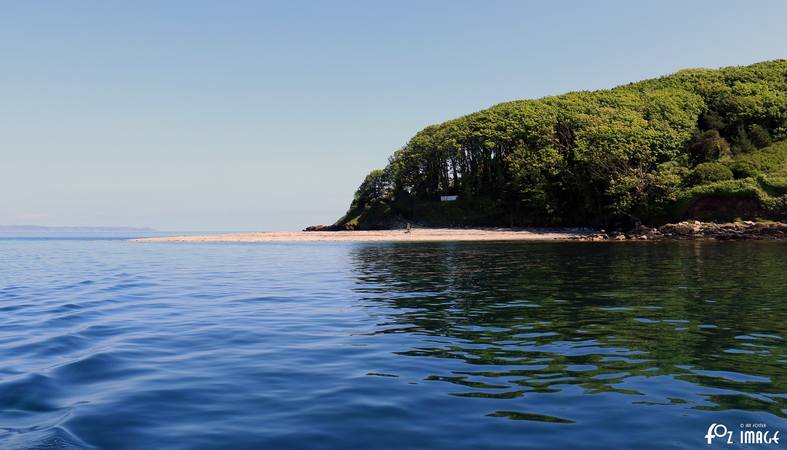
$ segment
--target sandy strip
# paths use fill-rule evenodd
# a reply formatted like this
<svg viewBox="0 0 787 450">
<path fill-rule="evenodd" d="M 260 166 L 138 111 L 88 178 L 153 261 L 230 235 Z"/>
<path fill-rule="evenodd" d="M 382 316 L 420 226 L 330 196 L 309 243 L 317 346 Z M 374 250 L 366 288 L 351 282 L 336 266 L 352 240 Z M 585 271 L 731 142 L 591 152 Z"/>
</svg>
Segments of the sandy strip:
<svg viewBox="0 0 787 450">
<path fill-rule="evenodd" d="M 551 229 L 412 229 L 410 233 L 400 230 L 360 231 L 260 232 L 240 233 L 213 235 L 159 237 L 132 239 L 133 242 L 292 242 L 417 242 L 440 241 L 539 241 L 564 240 L 587 233 L 587 231 L 574 229 L 559 230 Z"/>
</svg>

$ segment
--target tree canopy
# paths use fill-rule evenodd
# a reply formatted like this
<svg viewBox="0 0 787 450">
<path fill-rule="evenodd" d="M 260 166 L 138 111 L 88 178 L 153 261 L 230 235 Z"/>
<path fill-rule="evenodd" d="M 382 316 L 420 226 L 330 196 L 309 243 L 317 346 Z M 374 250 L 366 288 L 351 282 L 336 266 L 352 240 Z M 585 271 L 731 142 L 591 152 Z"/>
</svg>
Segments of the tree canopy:
<svg viewBox="0 0 787 450">
<path fill-rule="evenodd" d="M 777 183 L 786 176 L 784 144 L 770 145 L 787 139 L 787 60 L 776 60 L 743 67 L 682 70 L 672 75 L 593 92 L 583 91 L 538 99 L 508 102 L 436 125 L 427 126 L 390 157 L 386 168 L 371 172 L 360 187 L 347 214 L 336 225 L 365 228 L 385 226 L 385 222 L 401 219 L 438 225 L 566 225 L 598 226 L 624 222 L 634 217 L 654 223 L 685 216 L 691 192 L 713 193 L 712 184 L 735 182 L 759 186 L 764 214 L 783 216 L 787 199 L 779 189 L 760 189 L 762 176 Z M 449 205 L 438 202 L 441 195 L 458 195 L 460 200 Z"/>
</svg>

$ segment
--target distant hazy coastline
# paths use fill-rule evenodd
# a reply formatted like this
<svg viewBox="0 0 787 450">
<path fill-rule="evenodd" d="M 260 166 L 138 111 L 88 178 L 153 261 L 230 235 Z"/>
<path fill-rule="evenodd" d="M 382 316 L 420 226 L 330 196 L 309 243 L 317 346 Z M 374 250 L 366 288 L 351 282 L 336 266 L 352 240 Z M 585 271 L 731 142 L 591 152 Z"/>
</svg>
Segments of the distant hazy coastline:
<svg viewBox="0 0 787 450">
<path fill-rule="evenodd" d="M 140 227 L 116 227 L 86 226 L 49 226 L 27 225 L 0 225 L 0 233 L 16 233 L 20 232 L 29 233 L 72 233 L 95 232 L 117 233 L 118 232 L 152 232 L 157 230 L 152 228 Z"/>
</svg>

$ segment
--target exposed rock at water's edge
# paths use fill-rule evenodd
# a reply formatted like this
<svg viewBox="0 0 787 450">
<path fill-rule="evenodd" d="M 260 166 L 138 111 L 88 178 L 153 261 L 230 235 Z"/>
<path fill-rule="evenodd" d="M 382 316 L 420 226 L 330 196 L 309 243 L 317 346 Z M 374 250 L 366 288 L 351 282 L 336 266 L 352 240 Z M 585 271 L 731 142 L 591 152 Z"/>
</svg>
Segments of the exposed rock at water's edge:
<svg viewBox="0 0 787 450">
<path fill-rule="evenodd" d="M 666 240 L 764 240 L 787 239 L 787 223 L 781 222 L 760 222 L 748 221 L 729 223 L 720 223 L 693 221 L 684 221 L 679 223 L 669 224 L 656 228 L 641 226 L 627 232 L 615 231 L 607 232 L 601 229 L 599 232 L 571 238 L 577 240 L 591 241 Z"/>
</svg>

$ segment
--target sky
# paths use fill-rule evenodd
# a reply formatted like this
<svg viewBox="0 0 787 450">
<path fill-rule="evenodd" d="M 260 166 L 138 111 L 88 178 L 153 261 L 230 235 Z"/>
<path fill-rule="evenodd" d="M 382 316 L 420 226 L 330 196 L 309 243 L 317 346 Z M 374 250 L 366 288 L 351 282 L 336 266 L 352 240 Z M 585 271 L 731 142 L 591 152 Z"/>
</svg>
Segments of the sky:
<svg viewBox="0 0 787 450">
<path fill-rule="evenodd" d="M 71 1 L 1 1 L 0 15 L 0 224 L 63 226 L 137 226 L 168 230 L 210 231 L 295 230 L 309 225 L 332 223 L 346 211 L 354 191 L 369 170 L 384 167 L 389 156 L 421 128 L 510 100 L 610 87 L 691 67 L 719 67 L 787 57 L 787 0 L 738 1 L 734 0 L 637 2 L 629 1 L 291 1 Z"/>
</svg>

